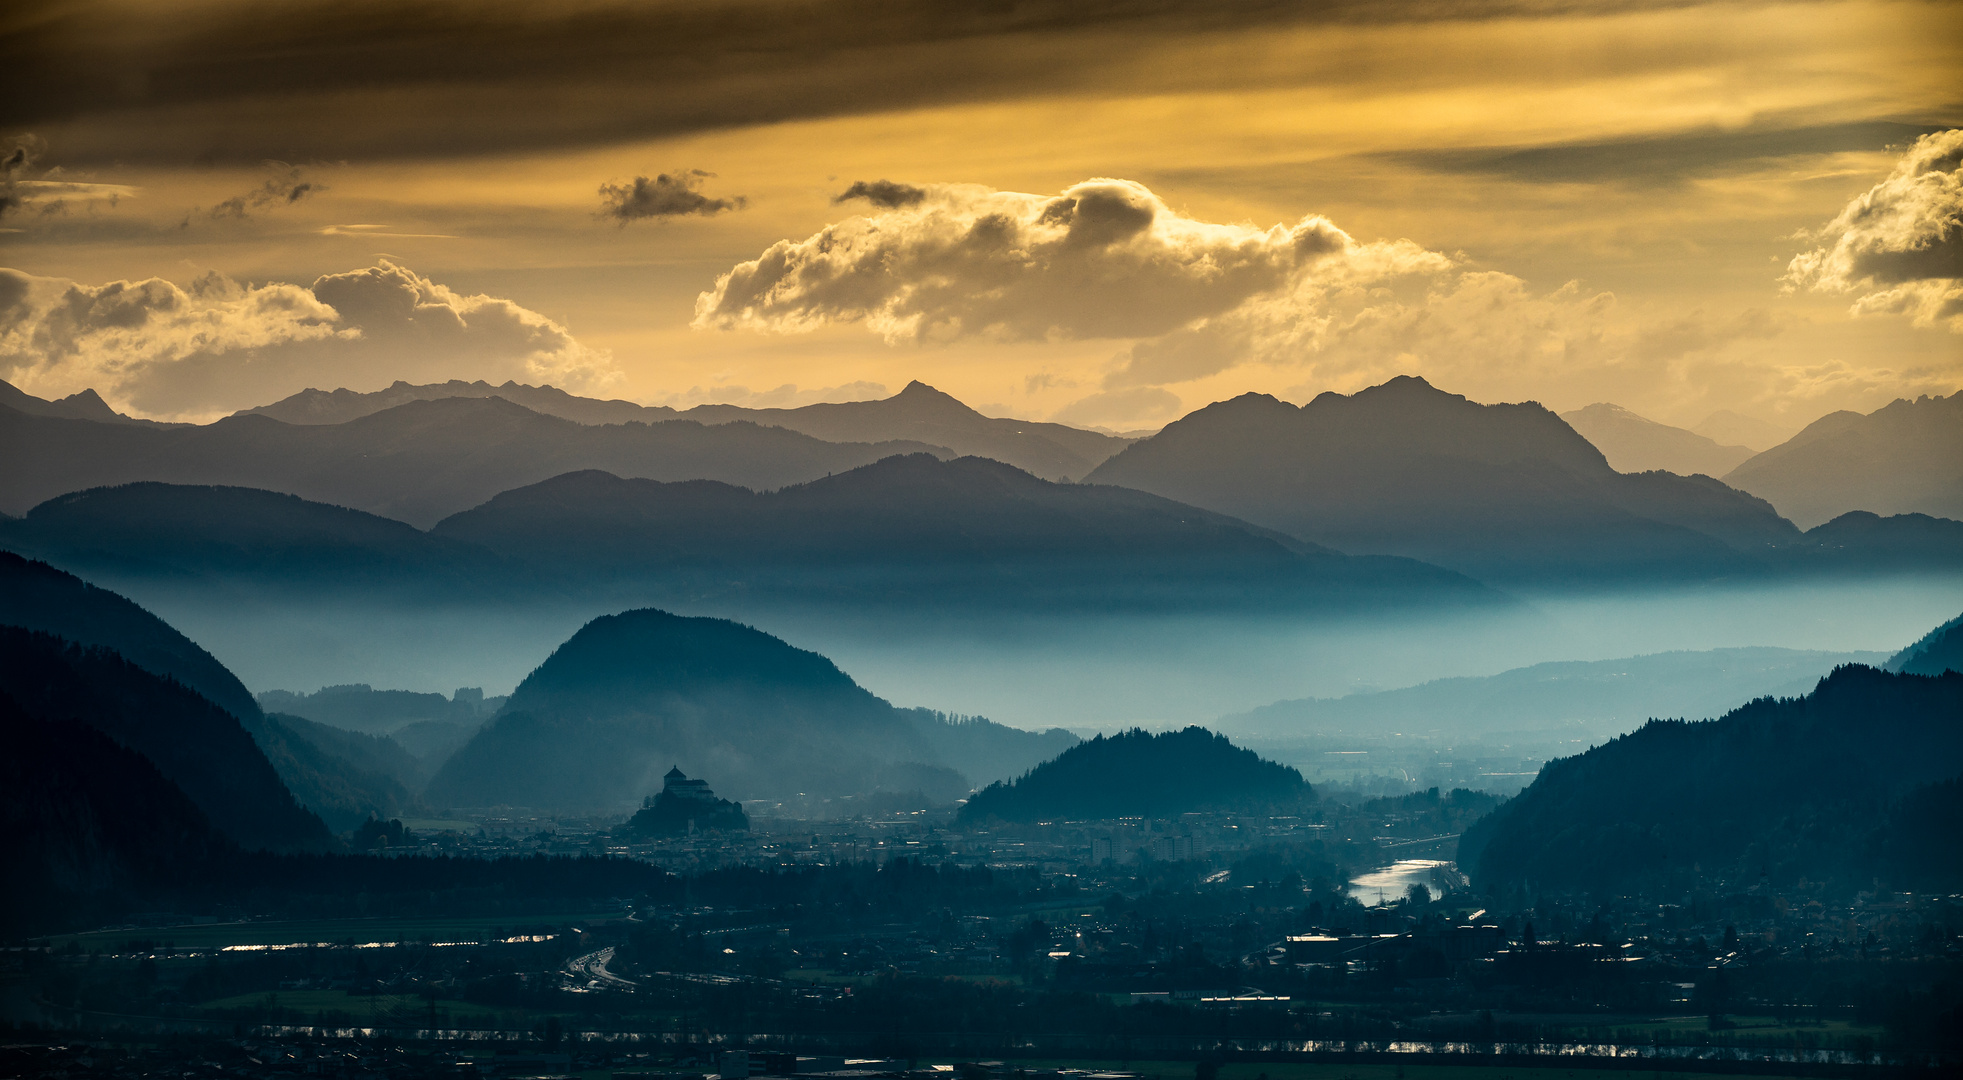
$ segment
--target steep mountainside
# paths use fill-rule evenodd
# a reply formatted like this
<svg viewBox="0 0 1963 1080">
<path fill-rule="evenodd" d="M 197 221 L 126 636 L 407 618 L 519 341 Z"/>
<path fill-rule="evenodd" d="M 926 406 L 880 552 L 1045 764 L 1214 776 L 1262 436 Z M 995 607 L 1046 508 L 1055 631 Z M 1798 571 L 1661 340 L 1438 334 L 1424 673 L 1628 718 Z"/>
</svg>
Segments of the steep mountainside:
<svg viewBox="0 0 1963 1080">
<path fill-rule="evenodd" d="M 256 740 L 301 804 L 318 814 L 336 833 L 350 832 L 371 816 L 386 819 L 416 815 L 423 809 L 416 794 L 432 771 L 391 738 L 341 730 L 293 716 L 269 714 L 257 725 Z"/>
<path fill-rule="evenodd" d="M 541 414 L 499 398 L 410 402 L 339 425 L 294 425 L 257 415 L 234 416 L 203 426 L 153 428 L 30 415 L 0 406 L 0 486 L 0 512 L 18 514 L 51 497 L 78 490 L 141 481 L 255 487 L 375 513 L 423 527 L 508 489 L 577 469 L 602 469 L 621 475 L 666 480 L 705 478 L 765 488 L 815 479 L 896 453 L 935 450 L 922 444 L 840 445 L 785 430 L 740 423 L 707 426 L 691 421 L 593 426 Z"/>
<path fill-rule="evenodd" d="M 1413 687 L 1334 698 L 1283 701 L 1215 721 L 1218 730 L 1270 739 L 1334 735 L 1438 735 L 1455 739 L 1563 732 L 1577 738 L 1602 737 L 1627 732 L 1656 717 L 1709 719 L 1762 695 L 1802 693 L 1836 666 L 1852 662 L 1878 663 L 1881 654 L 1832 653 L 1761 647 L 1666 653 L 1610 660 L 1542 663 L 1489 676 L 1439 679 Z"/>
<path fill-rule="evenodd" d="M 364 394 L 342 389 L 329 392 L 310 389 L 273 404 L 243 411 L 295 424 L 340 424 L 412 401 L 499 397 L 532 410 L 584 424 L 656 423 L 679 418 L 713 425 L 744 422 L 791 430 L 833 443 L 881 443 L 898 440 L 949 448 L 956 454 L 989 457 L 1048 479 L 1076 479 L 1128 444 L 1126 439 L 1058 424 L 986 417 L 947 394 L 916 381 L 889 399 L 817 404 L 794 408 L 753 408 L 731 405 L 700 405 L 681 413 L 671 408 L 573 396 L 553 387 L 454 381 L 416 386 L 399 381 L 385 390 Z"/>
<path fill-rule="evenodd" d="M 647 608 L 592 620 L 523 681 L 500 714 L 445 763 L 425 793 L 439 807 L 502 805 L 573 809 L 624 808 L 661 788 L 661 777 L 671 766 L 711 780 L 715 789 L 736 800 L 802 793 L 825 795 L 920 788 L 923 776 L 949 798 L 967 789 L 957 772 L 941 767 L 920 731 L 889 704 L 863 689 L 828 660 L 746 626 L 720 619 L 686 618 Z"/>
<path fill-rule="evenodd" d="M 1502 890 L 1528 885 L 1539 892 L 1627 893 L 1647 886 L 1681 888 L 1695 875 L 1739 884 L 1843 881 L 1865 889 L 1906 870 L 1919 878 L 1931 867 L 1910 867 L 1901 859 L 1899 799 L 1926 799 L 1928 787 L 1963 775 L 1963 672 L 1928 678 L 1851 665 L 1837 669 L 1804 698 L 1756 700 L 1712 722 L 1657 721 L 1581 755 L 1549 763 L 1526 791 L 1466 831 L 1459 856 L 1481 889 Z M 1963 866 L 1942 867 L 1947 888 L 1963 879 Z"/>
<path fill-rule="evenodd" d="M 91 649 L 112 650 L 119 664 L 133 665 L 180 694 L 188 694 L 217 716 L 207 716 L 187 703 L 171 699 L 190 725 L 169 743 L 168 753 L 184 755 L 183 768 L 234 770 L 248 795 L 262 766 L 275 773 L 280 797 L 299 798 L 301 805 L 345 829 L 349 815 L 411 805 L 398 771 L 376 768 L 365 745 L 347 742 L 330 729 L 312 733 L 305 721 L 268 720 L 250 692 L 219 661 L 162 620 L 126 598 L 47 565 L 0 550 L 0 626 L 47 634 Z M 218 827 L 250 847 L 257 844 L 248 821 L 235 833 L 234 818 L 214 811 L 204 802 L 204 789 L 183 780 L 175 758 L 157 758 L 157 764 L 205 807 Z M 269 809 L 265 826 L 288 838 L 294 826 Z M 233 731 L 245 733 L 255 766 L 234 742 Z M 149 754 L 145 747 L 106 727 L 110 734 Z M 276 804 L 274 796 L 261 792 L 253 798 Z M 116 707 L 137 709 L 124 695 Z M 114 674 L 119 668 L 105 662 L 101 670 Z M 304 843 L 326 840 L 308 833 Z"/>
<path fill-rule="evenodd" d="M 1799 535 L 1768 504 L 1711 480 L 1658 473 L 1623 475 L 1611 469 L 1601 453 L 1554 414 L 1536 404 L 1482 405 L 1436 390 L 1419 378 L 1402 377 L 1347 397 L 1327 392 L 1301 408 L 1253 393 L 1197 411 L 1108 460 L 1088 480 L 1136 488 L 1235 516 L 1351 553 L 1393 554 L 1419 558 L 1487 580 L 1553 583 L 1575 580 L 1705 579 L 1760 572 L 1758 554 Z"/>
<path fill-rule="evenodd" d="M 1226 737 L 1195 726 L 1182 730 L 1157 734 L 1134 730 L 1082 742 L 1013 781 L 994 783 L 971 797 L 958 816 L 964 822 L 1135 817 L 1170 817 L 1203 809 L 1296 807 L 1314 797 L 1297 770 L 1262 759 L 1252 751 L 1235 747 Z"/>
<path fill-rule="evenodd" d="M 172 678 L 240 718 L 256 717 L 259 710 L 249 690 L 218 660 L 161 619 L 126 598 L 38 561 L 0 550 L 0 623 L 54 635 L 87 646 L 109 648 L 150 673 Z"/>
<path fill-rule="evenodd" d="M 510 562 L 616 588 L 657 585 L 673 595 L 717 595 L 728 592 L 866 603 L 960 603 L 1031 607 L 1242 606 L 1281 607 L 1411 602 L 1490 602 L 1492 594 L 1460 576 L 1405 560 L 1349 558 L 1222 516 L 1131 490 L 1050 483 L 995 461 L 973 458 L 945 462 L 912 454 L 775 492 L 759 493 L 712 482 L 664 484 L 583 472 L 510 492 L 437 525 L 435 535 L 488 548 Z"/>
<path fill-rule="evenodd" d="M 1938 627 L 1913 644 L 1889 658 L 1884 666 L 1887 671 L 1926 675 L 1939 675 L 1946 671 L 1963 672 L 1963 614 Z"/>
<path fill-rule="evenodd" d="M 1723 476 L 1756 452 L 1744 446 L 1722 445 L 1709 438 L 1684 429 L 1658 423 L 1611 403 L 1599 403 L 1558 415 L 1605 455 L 1610 467 L 1625 474 L 1657 470 L 1683 475 Z"/>
<path fill-rule="evenodd" d="M 1769 500 L 1783 514 L 1807 529 L 1850 511 L 1867 511 L 1883 515 L 1917 513 L 1963 520 L 1963 391 L 1948 396 L 1898 400 L 1869 415 L 1841 411 L 1822 418 L 1786 442 L 1748 460 L 1723 477 L 1728 484 Z"/>
<path fill-rule="evenodd" d="M 81 724 L 95 729 L 148 759 L 189 797 L 218 829 L 244 847 L 307 851 L 327 846 L 331 840 L 320 819 L 299 805 L 239 719 L 180 683 L 151 673 L 106 648 L 85 647 L 51 635 L 13 627 L 0 627 L 0 689 L 28 714 L 47 722 Z"/>
</svg>

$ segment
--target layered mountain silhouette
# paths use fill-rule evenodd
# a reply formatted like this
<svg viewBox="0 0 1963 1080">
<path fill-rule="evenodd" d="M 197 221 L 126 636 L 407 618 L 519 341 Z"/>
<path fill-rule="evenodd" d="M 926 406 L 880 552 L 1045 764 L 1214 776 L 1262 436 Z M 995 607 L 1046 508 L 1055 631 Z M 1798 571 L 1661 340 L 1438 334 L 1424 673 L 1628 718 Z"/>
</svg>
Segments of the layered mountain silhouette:
<svg viewBox="0 0 1963 1080">
<path fill-rule="evenodd" d="M 1352 395 L 1324 394 L 1301 408 L 1255 393 L 1201 409 L 1115 456 L 1091 474 L 1089 482 L 1132 487 L 1228 514 L 1347 552 L 1412 556 L 1489 581 L 1546 584 L 1589 581 L 1706 580 L 1764 574 L 1787 566 L 1785 549 L 1804 540 L 1767 502 L 1706 476 L 1616 472 L 1599 451 L 1558 417 L 1537 404 L 1483 405 L 1435 389 L 1421 379 L 1402 377 Z"/>
<path fill-rule="evenodd" d="M 88 488 L 143 481 L 261 488 L 387 516 L 423 527 L 505 490 L 573 470 L 602 469 L 621 475 L 667 480 L 706 478 L 765 488 L 806 481 L 898 453 L 939 449 L 911 442 L 880 445 L 830 443 L 788 430 L 745 423 L 704 424 L 683 420 L 654 424 L 583 425 L 492 397 L 413 401 L 341 424 L 298 426 L 258 415 L 233 416 L 204 426 L 152 427 L 32 415 L 0 405 L 0 455 L 10 466 L 0 473 L 0 512 L 17 514 L 54 496 Z"/>
<path fill-rule="evenodd" d="M 0 381 L 0 405 L 27 415 L 92 421 L 157 428 L 182 426 L 129 417 L 114 410 L 92 389 L 87 389 L 60 399 L 48 400 L 31 395 L 4 381 Z"/>
<path fill-rule="evenodd" d="M 1712 717 L 1763 695 L 1800 695 L 1837 666 L 1853 662 L 1880 663 L 1882 655 L 1751 647 L 1664 653 L 1610 660 L 1549 662 L 1486 676 L 1445 678 L 1395 690 L 1361 693 L 1340 698 L 1287 700 L 1216 720 L 1215 727 L 1232 735 L 1279 739 L 1337 736 L 1432 736 L 1455 740 L 1551 734 L 1567 738 L 1598 738 L 1624 733 L 1657 716 Z"/>
<path fill-rule="evenodd" d="M 1013 780 L 991 784 L 971 797 L 958 816 L 964 822 L 1140 817 L 1164 818 L 1207 809 L 1293 809 L 1314 797 L 1298 770 L 1262 759 L 1252 751 L 1234 746 L 1226 737 L 1196 726 L 1157 735 L 1136 729 L 1107 737 L 1101 735 L 1079 744 Z"/>
<path fill-rule="evenodd" d="M 151 757 L 167 777 L 182 784 L 217 827 L 245 846 L 289 847 L 326 844 L 320 820 L 343 831 L 372 813 L 399 813 L 415 804 L 398 770 L 376 767 L 376 753 L 387 759 L 401 751 L 355 743 L 310 729 L 307 721 L 266 715 L 237 677 L 197 644 L 139 605 L 44 563 L 0 551 L 0 625 L 31 636 L 8 638 L 11 660 L 26 679 L 38 666 L 70 670 L 72 678 L 43 687 L 74 714 Z M 182 754 L 185 769 L 208 759 L 223 772 L 237 775 L 240 792 L 258 792 L 245 811 L 219 813 L 202 799 L 207 781 L 185 782 L 171 754 Z M 183 716 L 184 730 L 156 727 L 160 758 L 133 734 L 125 738 L 116 722 L 146 732 L 145 715 Z M 287 802 L 297 797 L 311 826 L 287 820 L 278 798 L 253 786 L 261 765 Z M 97 720 L 78 709 L 123 709 L 123 721 Z M 81 694 L 83 689 L 112 695 L 113 706 Z M 40 706 L 16 694 L 23 707 L 40 716 Z M 233 732 L 246 739 L 249 754 L 237 747 Z M 62 645 L 51 654 L 39 636 Z M 255 821 L 274 831 L 261 836 Z"/>
<path fill-rule="evenodd" d="M 1684 475 L 1701 474 L 1720 478 L 1757 452 L 1740 445 L 1722 445 L 1706 436 L 1653 421 L 1612 403 L 1599 403 L 1558 415 L 1602 453 L 1612 469 L 1625 474 L 1659 470 Z"/>
<path fill-rule="evenodd" d="M 1491 602 L 1495 596 L 1464 577 L 1407 560 L 1351 558 L 1233 519 L 1132 490 L 1051 483 L 999 462 L 974 457 L 946 461 L 922 454 L 895 457 L 835 476 L 765 494 L 714 482 L 658 483 L 587 471 L 510 492 L 438 524 L 433 536 L 482 546 L 505 560 L 616 587 L 659 587 L 672 595 L 752 595 L 884 604 L 978 604 L 1033 607 L 1243 606 L 1282 607 L 1407 602 Z"/>
<path fill-rule="evenodd" d="M 575 396 L 553 387 L 453 381 L 419 386 L 399 381 L 385 390 L 368 393 L 309 389 L 278 402 L 244 411 L 294 424 L 340 424 L 413 401 L 499 397 L 535 411 L 585 424 L 655 423 L 682 418 L 707 424 L 749 423 L 786 429 L 834 443 L 879 443 L 905 441 L 947 448 L 957 455 L 989 457 L 1048 479 L 1076 479 L 1128 444 L 1127 439 L 1058 424 L 986 417 L 949 395 L 915 380 L 894 397 L 869 401 L 817 404 L 794 408 L 753 408 L 731 405 L 701 405 L 685 411 Z"/>
<path fill-rule="evenodd" d="M 146 578 L 198 583 L 249 584 L 261 590 L 316 592 L 324 588 L 385 590 L 405 599 L 474 594 L 496 586 L 508 573 L 500 560 L 478 547 L 436 537 L 396 520 L 260 489 L 142 482 L 63 495 L 37 506 L 21 519 L 0 522 L 0 544 L 30 556 L 49 559 L 77 572 L 108 580 Z M 227 707 L 249 712 L 235 699 Z"/>
<path fill-rule="evenodd" d="M 307 850 L 328 847 L 331 838 L 320 819 L 298 804 L 240 719 L 179 682 L 150 673 L 107 648 L 85 646 L 51 635 L 10 626 L 0 627 L 0 692 L 38 722 L 88 727 L 147 759 L 189 798 L 216 828 L 245 848 Z"/>
<path fill-rule="evenodd" d="M 1784 443 L 1751 458 L 1723 477 L 1726 483 L 1770 501 L 1784 515 L 1807 528 L 1856 510 L 1883 515 L 1917 513 L 1951 519 L 1963 519 L 1963 391 L 1948 396 L 1901 399 L 1867 415 L 1842 410 L 1819 419 Z"/>
<path fill-rule="evenodd" d="M 643 609 L 592 620 L 520 683 L 501 713 L 443 765 L 425 795 L 440 806 L 509 805 L 565 809 L 615 809 L 634 806 L 661 788 L 661 777 L 671 766 L 710 780 L 717 790 L 740 801 L 766 796 L 858 794 L 875 791 L 921 791 L 948 801 L 968 790 L 964 777 L 941 761 L 908 717 L 861 687 L 826 658 L 739 623 Z"/>
<path fill-rule="evenodd" d="M 1647 888 L 1679 889 L 1697 880 L 1785 886 L 1803 879 L 1871 888 L 1877 878 L 1897 888 L 1953 889 L 1963 878 L 1963 864 L 1929 857 L 1932 851 L 1955 848 L 1956 779 L 1963 769 L 1963 672 L 1921 677 L 1852 664 L 1835 670 L 1803 698 L 1754 700 L 1714 721 L 1659 720 L 1576 757 L 1550 762 L 1527 790 L 1466 831 L 1458 852 L 1478 888 L 1495 892 L 1529 886 L 1542 895 L 1562 892 L 1625 895 Z M 1933 848 L 1924 841 L 1947 837 Z"/>
</svg>

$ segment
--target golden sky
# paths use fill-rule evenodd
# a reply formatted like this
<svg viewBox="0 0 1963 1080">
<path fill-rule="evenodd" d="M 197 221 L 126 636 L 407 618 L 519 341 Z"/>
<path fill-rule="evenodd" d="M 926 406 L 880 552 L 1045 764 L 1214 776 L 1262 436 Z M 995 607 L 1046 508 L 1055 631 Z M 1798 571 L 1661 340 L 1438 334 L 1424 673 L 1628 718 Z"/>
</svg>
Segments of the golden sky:
<svg viewBox="0 0 1963 1080">
<path fill-rule="evenodd" d="M 1605 400 L 1686 427 L 1727 408 L 1791 430 L 1828 411 L 1963 388 L 1963 205 L 1954 132 L 1963 119 L 1963 7 L 1953 3 L 1018 3 L 858 2 L 27 4 L 0 20 L 0 136 L 10 140 L 0 252 L 0 377 L 46 397 L 90 387 L 141 415 L 202 420 L 312 386 L 375 389 L 396 378 L 544 381 L 649 403 L 785 403 L 876 396 L 919 378 L 993 413 L 1138 429 L 1250 389 L 1298 401 L 1408 373 L 1480 400 L 1537 400 L 1563 410 Z M 837 199 L 856 183 L 884 181 L 869 197 Z"/>
</svg>

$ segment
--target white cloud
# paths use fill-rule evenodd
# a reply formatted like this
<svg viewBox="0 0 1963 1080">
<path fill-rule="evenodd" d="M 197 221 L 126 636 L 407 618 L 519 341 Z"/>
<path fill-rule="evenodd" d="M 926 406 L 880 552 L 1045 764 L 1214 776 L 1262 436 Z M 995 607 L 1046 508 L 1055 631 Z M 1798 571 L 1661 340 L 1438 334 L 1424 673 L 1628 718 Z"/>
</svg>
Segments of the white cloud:
<svg viewBox="0 0 1963 1080">
<path fill-rule="evenodd" d="M 505 299 L 458 293 L 390 261 L 366 269 L 320 277 L 310 287 L 281 283 L 247 286 L 213 273 L 181 286 L 166 280 L 120 281 L 94 286 L 0 269 L 0 377 L 43 397 L 93 387 L 119 408 L 158 418 L 202 419 L 269 401 L 309 386 L 372 389 L 399 378 L 421 383 L 452 378 L 548 382 L 575 390 L 599 388 L 618 378 L 607 355 L 581 346 L 562 325 Z"/>
<path fill-rule="evenodd" d="M 1793 258 L 1785 278 L 1789 287 L 1826 292 L 1864 292 L 1851 307 L 1856 314 L 1907 314 L 1917 326 L 1946 325 L 1952 332 L 1963 333 L 1963 128 L 1922 136 L 1900 159 L 1889 177 L 1852 201 L 1814 236 L 1820 245 Z"/>
</svg>

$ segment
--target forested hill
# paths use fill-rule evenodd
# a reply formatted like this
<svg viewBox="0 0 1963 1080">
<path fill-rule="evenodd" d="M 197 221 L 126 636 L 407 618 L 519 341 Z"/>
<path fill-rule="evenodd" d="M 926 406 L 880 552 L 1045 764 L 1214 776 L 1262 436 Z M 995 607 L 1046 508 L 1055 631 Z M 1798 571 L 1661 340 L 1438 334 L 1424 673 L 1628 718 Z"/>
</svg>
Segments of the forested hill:
<svg viewBox="0 0 1963 1080">
<path fill-rule="evenodd" d="M 1927 675 L 1936 675 L 1946 671 L 1963 671 L 1963 614 L 1937 627 L 1927 635 L 1889 659 L 1885 667 L 1890 671 Z"/>
<path fill-rule="evenodd" d="M 996 782 L 973 796 L 960 813 L 962 821 L 1029 821 L 1054 818 L 1093 819 L 1136 816 L 1165 817 L 1208 808 L 1292 808 L 1314 796 L 1297 770 L 1264 759 L 1203 728 L 1196 726 L 1155 735 L 1138 729 L 1084 741 L 1012 782 Z"/>
<path fill-rule="evenodd" d="M 1963 773 L 1963 672 L 1921 677 L 1848 664 L 1836 669 L 1803 698 L 1756 700 L 1713 721 L 1653 720 L 1639 730 L 1574 757 L 1549 763 L 1528 790 L 1465 832 L 1459 852 L 1477 887 L 1496 894 L 1521 887 L 1540 892 L 1622 893 L 1688 887 L 1694 879 L 1786 885 L 1805 879 L 1871 887 L 1877 877 L 1901 887 L 1963 886 L 1963 865 L 1921 856 L 1913 838 L 1954 828 L 1931 830 L 1917 807 L 1955 806 L 1954 786 L 1939 786 Z"/>
<path fill-rule="evenodd" d="M 0 689 L 28 715 L 41 722 L 87 726 L 148 759 L 164 777 L 177 786 L 219 830 L 243 847 L 290 851 L 328 849 L 334 842 L 320 819 L 298 804 L 239 719 L 179 682 L 150 673 L 108 649 L 94 648 L 20 628 L 0 626 Z"/>
<path fill-rule="evenodd" d="M 0 623 L 51 634 L 83 645 L 112 648 L 125 659 L 153 673 L 173 678 L 243 720 L 258 716 L 259 707 L 246 687 L 216 658 L 160 618 L 126 598 L 43 563 L 0 550 Z"/>
</svg>

